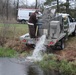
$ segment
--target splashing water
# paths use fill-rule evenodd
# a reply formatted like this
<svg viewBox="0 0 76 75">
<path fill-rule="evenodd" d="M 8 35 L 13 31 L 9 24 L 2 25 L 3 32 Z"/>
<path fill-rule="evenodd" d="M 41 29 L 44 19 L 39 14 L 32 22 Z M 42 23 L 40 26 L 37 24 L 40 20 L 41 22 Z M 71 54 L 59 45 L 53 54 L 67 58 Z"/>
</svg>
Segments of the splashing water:
<svg viewBox="0 0 76 75">
<path fill-rule="evenodd" d="M 33 53 L 31 57 L 27 57 L 26 59 L 33 61 L 39 61 L 43 59 L 43 56 L 42 56 L 46 49 L 46 47 L 44 45 L 46 39 L 46 35 L 42 35 L 39 39 L 39 40 L 36 44 L 36 46 Z"/>
</svg>

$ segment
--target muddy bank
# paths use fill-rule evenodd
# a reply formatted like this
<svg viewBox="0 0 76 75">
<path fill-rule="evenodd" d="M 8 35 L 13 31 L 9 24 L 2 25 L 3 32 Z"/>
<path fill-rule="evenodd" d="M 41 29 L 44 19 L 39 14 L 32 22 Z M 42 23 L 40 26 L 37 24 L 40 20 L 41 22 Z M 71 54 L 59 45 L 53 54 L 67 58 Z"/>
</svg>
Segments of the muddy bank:
<svg viewBox="0 0 76 75">
<path fill-rule="evenodd" d="M 76 61 L 76 38 L 74 37 L 70 37 L 68 41 L 66 42 L 66 46 L 64 50 L 55 50 L 53 53 L 58 55 L 58 59 L 61 60 L 65 59 L 69 61 Z M 27 46 L 20 41 L 19 38 L 11 39 L 6 38 L 4 41 L 1 39 L 0 40 L 0 45 L 4 46 L 2 47 L 13 49 L 19 52 L 24 52 L 25 51 L 29 52 L 34 49 L 32 47 L 31 45 Z"/>
</svg>

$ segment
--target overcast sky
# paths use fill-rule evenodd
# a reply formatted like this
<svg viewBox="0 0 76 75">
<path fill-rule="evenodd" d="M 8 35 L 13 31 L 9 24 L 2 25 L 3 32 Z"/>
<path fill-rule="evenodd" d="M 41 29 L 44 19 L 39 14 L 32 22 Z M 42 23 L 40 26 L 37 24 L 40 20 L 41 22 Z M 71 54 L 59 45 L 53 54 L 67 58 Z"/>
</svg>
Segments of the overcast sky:
<svg viewBox="0 0 76 75">
<path fill-rule="evenodd" d="M 27 1 L 31 4 L 37 1 L 35 0 L 24 0 Z M 46 0 L 37 0 L 40 2 L 44 2 Z"/>
<path fill-rule="evenodd" d="M 28 3 L 26 4 L 30 5 L 36 2 L 36 0 L 19 0 L 20 3 L 24 2 L 24 4 Z M 45 0 L 38 0 L 39 3 L 41 3 L 45 2 Z"/>
<path fill-rule="evenodd" d="M 26 1 L 30 4 L 37 2 L 35 1 L 37 0 L 23 0 Z M 40 2 L 41 3 L 47 1 L 45 0 L 38 0 L 38 2 Z M 67 0 L 59 0 L 65 2 Z"/>
<path fill-rule="evenodd" d="M 26 2 L 28 6 L 29 5 L 35 4 L 36 0 L 19 0 L 19 4 L 26 4 Z M 47 0 L 38 0 L 39 3 L 42 3 L 46 1 Z M 59 0 L 65 2 L 67 0 Z M 13 1 L 14 1 L 15 0 L 13 0 Z M 17 1 L 18 0 L 16 0 L 16 1 Z"/>
</svg>

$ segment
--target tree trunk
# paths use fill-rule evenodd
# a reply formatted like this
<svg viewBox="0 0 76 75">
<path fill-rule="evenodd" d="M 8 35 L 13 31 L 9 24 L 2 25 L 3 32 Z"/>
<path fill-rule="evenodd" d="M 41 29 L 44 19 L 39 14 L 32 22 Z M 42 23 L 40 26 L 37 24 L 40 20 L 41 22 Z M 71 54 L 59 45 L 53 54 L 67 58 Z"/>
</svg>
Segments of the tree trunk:
<svg viewBox="0 0 76 75">
<path fill-rule="evenodd" d="M 36 1 L 35 9 L 37 9 L 37 0 Z"/>
<path fill-rule="evenodd" d="M 59 6 L 59 0 L 57 0 L 57 11 L 58 13 L 60 9 Z"/>
<path fill-rule="evenodd" d="M 19 0 L 17 0 L 17 4 L 16 11 L 16 17 L 17 19 L 18 10 L 19 4 Z"/>
<path fill-rule="evenodd" d="M 66 0 L 66 13 L 70 14 L 69 13 L 69 0 Z"/>
<path fill-rule="evenodd" d="M 6 15 L 8 21 L 8 12 L 9 0 L 7 0 L 6 11 Z"/>
</svg>

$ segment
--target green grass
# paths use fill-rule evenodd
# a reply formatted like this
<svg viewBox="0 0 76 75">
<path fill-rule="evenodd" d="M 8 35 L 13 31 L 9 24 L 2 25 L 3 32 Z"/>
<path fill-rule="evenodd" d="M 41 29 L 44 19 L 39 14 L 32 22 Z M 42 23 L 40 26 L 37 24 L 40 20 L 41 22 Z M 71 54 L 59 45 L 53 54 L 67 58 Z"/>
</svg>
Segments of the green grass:
<svg viewBox="0 0 76 75">
<path fill-rule="evenodd" d="M 14 31 L 15 29 L 14 33 L 15 31 L 15 36 L 19 36 L 24 34 L 28 32 L 28 25 L 24 24 L 11 24 L 10 27 L 11 25 L 11 29 L 12 27 Z"/>
<path fill-rule="evenodd" d="M 11 49 L 0 48 L 0 57 L 16 57 L 17 53 L 15 50 Z"/>
<path fill-rule="evenodd" d="M 0 39 L 4 38 L 3 40 L 5 40 L 6 41 L 6 39 L 5 38 L 8 38 L 10 41 L 11 39 L 19 38 L 22 35 L 26 34 L 28 32 L 28 25 L 27 24 L 0 24 Z M 17 53 L 16 51 L 8 48 L 8 49 L 2 48 L 2 47 L 0 48 L 0 57 L 15 57 L 17 54 L 16 53 Z M 9 41 L 7 40 L 7 42 Z M 2 41 L 2 40 L 1 40 Z"/>
<path fill-rule="evenodd" d="M 12 36 L 17 37 L 18 37 L 26 33 L 28 33 L 28 25 L 26 24 L 0 24 L 0 34 L 3 35 L 3 34 L 8 37 L 14 37 Z M 2 33 L 2 31 L 3 31 L 3 32 Z"/>
<path fill-rule="evenodd" d="M 57 57 L 53 54 L 51 54 L 47 55 L 47 54 L 43 57 L 45 58 L 41 61 L 36 63 L 43 69 L 44 73 L 46 70 L 51 71 L 55 71 L 53 72 L 57 71 L 61 74 L 59 75 L 76 75 L 76 62 L 69 62 L 65 60 L 58 61 L 56 58 Z M 49 75 L 51 75 L 50 73 Z"/>
</svg>

